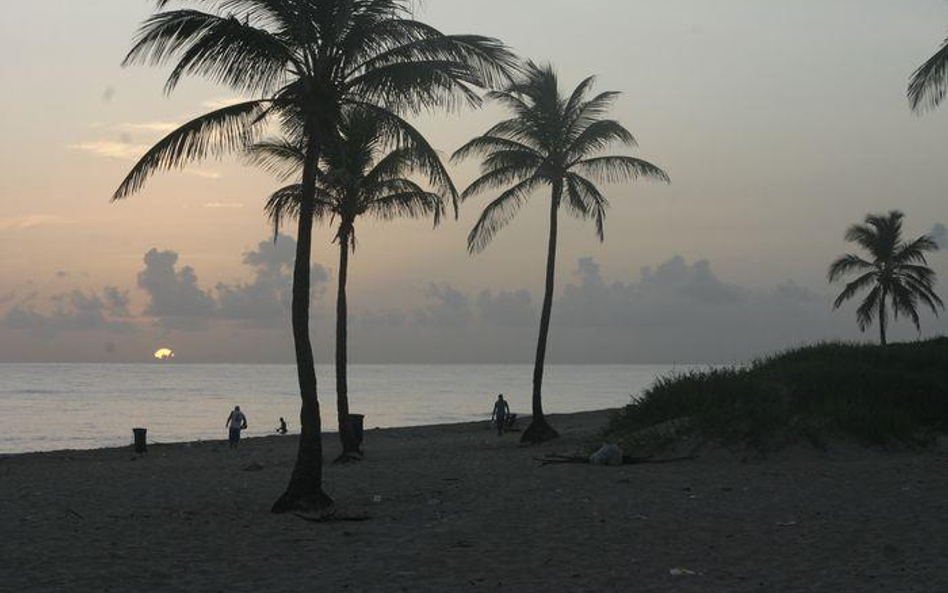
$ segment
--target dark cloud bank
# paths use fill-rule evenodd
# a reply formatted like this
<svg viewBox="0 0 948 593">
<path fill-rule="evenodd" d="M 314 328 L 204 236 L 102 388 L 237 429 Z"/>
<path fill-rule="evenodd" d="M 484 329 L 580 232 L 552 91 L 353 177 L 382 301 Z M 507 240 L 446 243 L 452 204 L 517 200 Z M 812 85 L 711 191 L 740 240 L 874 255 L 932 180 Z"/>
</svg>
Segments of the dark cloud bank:
<svg viewBox="0 0 948 593">
<path fill-rule="evenodd" d="M 579 258 L 555 299 L 549 359 L 555 362 L 590 363 L 733 362 L 794 345 L 824 339 L 860 339 L 850 308 L 832 314 L 830 289 L 821 294 L 788 281 L 765 291 L 726 283 L 715 274 L 709 261 L 688 262 L 678 255 L 657 266 L 642 269 L 634 279 L 607 282 L 594 258 Z M 53 297 L 50 311 L 41 313 L 30 298 L 17 300 L 14 293 L 2 295 L 9 305 L 0 323 L 4 343 L 14 335 L 33 344 L 29 352 L 57 352 L 53 359 L 88 359 L 69 355 L 81 335 L 93 334 L 104 346 L 89 357 L 141 359 L 159 339 L 175 344 L 192 361 L 292 362 L 288 312 L 295 242 L 283 236 L 277 242 L 265 241 L 244 255 L 243 263 L 253 272 L 251 280 L 201 288 L 198 271 L 182 263 L 176 252 L 151 250 L 145 256 L 136 284 L 147 298 L 143 310 L 131 312 L 129 292 L 110 286 L 98 292 L 73 291 Z M 401 309 L 374 310 L 351 306 L 350 351 L 353 362 L 531 362 L 535 344 L 539 300 L 529 290 L 467 293 L 447 284 L 432 284 L 420 290 L 418 306 Z M 332 360 L 333 308 L 329 270 L 317 264 L 313 268 L 314 304 L 314 339 L 319 360 Z M 945 332 L 945 322 L 924 319 L 926 334 Z M 901 323 L 896 331 L 903 340 L 917 337 L 912 329 Z M 0 347 L 0 357 L 10 360 L 14 349 Z"/>
</svg>

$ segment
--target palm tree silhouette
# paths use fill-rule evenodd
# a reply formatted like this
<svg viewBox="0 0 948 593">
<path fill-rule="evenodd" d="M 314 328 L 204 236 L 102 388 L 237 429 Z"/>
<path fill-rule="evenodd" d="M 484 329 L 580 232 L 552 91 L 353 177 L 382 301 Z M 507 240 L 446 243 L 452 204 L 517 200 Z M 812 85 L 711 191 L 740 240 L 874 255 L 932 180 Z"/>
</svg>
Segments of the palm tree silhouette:
<svg viewBox="0 0 948 593">
<path fill-rule="evenodd" d="M 436 151 L 422 138 L 409 138 L 399 146 L 394 146 L 388 138 L 386 121 L 373 112 L 357 108 L 346 110 L 340 126 L 340 141 L 324 153 L 318 171 L 313 219 L 331 220 L 337 225 L 334 240 L 340 246 L 337 295 L 336 364 L 337 416 L 343 452 L 337 460 L 343 462 L 362 458 L 347 418 L 349 414 L 347 371 L 347 286 L 349 254 L 356 248 L 355 222 L 359 217 L 368 216 L 384 220 L 400 217 L 416 218 L 432 216 L 436 227 L 445 211 L 445 202 L 441 194 L 427 191 L 406 176 L 422 172 L 431 184 L 456 199 L 457 192 Z M 284 138 L 257 143 L 250 150 L 252 161 L 282 177 L 297 177 L 296 182 L 279 189 L 269 197 L 265 209 L 277 235 L 283 221 L 297 219 L 301 209 L 302 188 L 298 178 L 304 164 L 305 155 L 298 141 Z"/>
<path fill-rule="evenodd" d="M 559 208 L 563 204 L 569 213 L 584 219 L 593 218 L 599 240 L 605 239 L 603 225 L 608 202 L 594 182 L 621 182 L 643 177 L 669 182 L 667 175 L 652 163 L 628 156 L 593 156 L 615 143 L 635 147 L 635 139 L 618 121 L 603 118 L 619 93 L 607 92 L 588 98 L 595 79 L 588 77 L 568 97 L 561 95 L 557 76 L 551 65 L 539 66 L 531 62 L 527 66 L 525 74 L 502 91 L 492 91 L 488 96 L 513 111 L 513 117 L 497 124 L 459 149 L 452 158 L 459 160 L 475 155 L 483 156 L 481 175 L 462 194 L 462 200 L 491 189 L 504 190 L 484 210 L 468 238 L 469 252 L 474 253 L 484 250 L 498 231 L 506 225 L 535 190 L 548 185 L 551 189 L 549 239 L 544 298 L 533 375 L 532 422 L 522 436 L 522 442 L 542 442 L 555 438 L 559 435 L 547 422 L 543 411 L 541 391 L 554 288 Z"/>
<path fill-rule="evenodd" d="M 887 345 L 888 301 L 891 297 L 891 307 L 896 319 L 901 315 L 909 317 L 920 332 L 920 323 L 917 309 L 920 302 L 928 306 L 937 317 L 939 307 L 944 308 L 943 302 L 934 291 L 936 273 L 927 266 L 925 253 L 939 250 L 932 237 L 924 235 L 908 243 L 902 241 L 903 212 L 894 210 L 885 215 L 867 215 L 865 223 L 851 226 L 845 234 L 846 240 L 857 244 L 869 252 L 872 260 L 866 260 L 854 254 L 843 255 L 831 264 L 828 273 L 829 282 L 834 282 L 853 272 L 861 274 L 848 284 L 834 303 L 834 310 L 863 290 L 870 289 L 857 310 L 857 318 L 860 329 L 864 332 L 878 317 L 881 345 Z"/>
<path fill-rule="evenodd" d="M 937 107 L 943 100 L 948 89 L 948 40 L 946 40 L 935 54 L 920 66 L 911 76 L 907 93 L 911 108 L 916 113 Z"/>
<path fill-rule="evenodd" d="M 253 99 L 209 112 L 181 126 L 152 147 L 133 168 L 112 197 L 120 200 L 138 191 L 150 175 L 159 170 L 179 168 L 192 161 L 243 150 L 259 139 L 271 119 L 295 128 L 304 148 L 300 211 L 292 296 L 292 320 L 301 404 L 301 433 L 296 463 L 287 488 L 271 508 L 274 512 L 302 511 L 323 514 L 333 511 L 333 501 L 322 489 L 322 451 L 317 383 L 309 334 L 310 272 L 313 213 L 316 207 L 317 166 L 323 151 L 335 144 L 342 112 L 349 105 L 373 112 L 386 121 L 388 134 L 396 141 L 421 135 L 401 116 L 424 109 L 479 105 L 476 89 L 502 84 L 517 67 L 516 57 L 499 41 L 475 35 L 446 35 L 411 18 L 409 0 L 235 0 L 209 3 L 211 12 L 192 9 L 164 10 L 171 0 L 157 0 L 158 11 L 144 22 L 124 63 L 174 64 L 165 89 L 170 93 L 185 75 L 202 76 Z"/>
</svg>

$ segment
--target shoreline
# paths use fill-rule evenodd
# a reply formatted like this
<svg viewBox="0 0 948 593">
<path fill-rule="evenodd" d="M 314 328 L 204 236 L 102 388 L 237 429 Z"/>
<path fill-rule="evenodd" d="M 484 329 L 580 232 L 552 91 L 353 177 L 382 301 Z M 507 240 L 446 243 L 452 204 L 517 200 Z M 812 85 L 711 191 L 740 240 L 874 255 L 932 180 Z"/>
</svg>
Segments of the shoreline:
<svg viewBox="0 0 948 593">
<path fill-rule="evenodd" d="M 483 422 L 366 431 L 366 460 L 340 467 L 328 463 L 340 447 L 337 439 L 325 439 L 325 489 L 337 501 L 338 517 L 354 520 L 316 524 L 268 511 L 292 472 L 297 438 L 267 437 L 245 440 L 238 451 L 229 451 L 223 440 L 158 445 L 141 459 L 122 448 L 12 455 L 0 461 L 0 518 L 6 537 L 0 539 L 0 581 L 13 592 L 218 591 L 226 581 L 234 591 L 388 591 L 431 592 L 479 590 L 555 591 L 905 591 L 932 592 L 946 578 L 944 559 L 948 549 L 948 445 L 943 439 L 929 452 L 886 452 L 844 447 L 828 457 L 795 448 L 763 461 L 742 462 L 740 456 L 717 449 L 688 462 L 612 467 L 581 465 L 541 466 L 535 459 L 551 453 L 571 453 L 596 440 L 608 414 L 604 411 L 550 416 L 562 438 L 542 446 L 520 447 L 517 433 L 500 438 Z"/>
<path fill-rule="evenodd" d="M 109 446 L 81 449 L 60 449 L 6 453 L 0 452 L 0 459 L 4 459 L 46 455 L 83 454 L 92 454 L 102 452 L 132 452 L 133 444 L 130 434 L 129 444 L 120 446 Z M 382 431 L 390 432 L 418 430 L 431 430 L 483 426 L 487 424 L 488 420 L 442 423 L 402 426 L 365 428 L 366 435 Z M 191 447 L 212 444 L 227 446 L 228 442 L 226 436 L 216 439 L 161 442 L 148 441 L 148 448 L 181 447 Z M 299 436 L 298 432 L 289 432 L 285 435 L 275 434 L 264 436 L 241 437 L 241 446 L 250 443 L 266 443 L 270 441 L 294 440 Z M 559 417 L 570 417 L 588 415 L 607 415 L 621 408 L 607 408 L 605 409 L 559 414 L 549 414 L 548 417 L 554 420 Z M 334 443 L 331 439 L 338 439 L 338 430 L 323 430 L 322 435 L 325 450 L 327 443 Z M 528 424 L 531 416 L 518 416 L 518 425 L 522 431 Z M 510 435 L 519 434 L 513 431 Z"/>
</svg>

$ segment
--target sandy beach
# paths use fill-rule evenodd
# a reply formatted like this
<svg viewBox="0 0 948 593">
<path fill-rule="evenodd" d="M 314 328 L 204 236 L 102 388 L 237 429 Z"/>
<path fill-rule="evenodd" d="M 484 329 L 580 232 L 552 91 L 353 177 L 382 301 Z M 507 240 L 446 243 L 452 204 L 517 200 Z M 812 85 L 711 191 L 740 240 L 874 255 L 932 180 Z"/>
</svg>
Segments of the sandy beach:
<svg viewBox="0 0 948 593">
<path fill-rule="evenodd" d="M 318 524 L 267 512 L 292 469 L 295 437 L 249 440 L 235 453 L 219 442 L 151 446 L 148 456 L 136 461 L 129 448 L 0 457 L 0 582 L 4 591 L 475 591 L 948 591 L 948 448 L 944 443 L 923 453 L 869 451 L 855 447 L 835 447 L 827 454 L 799 449 L 765 460 L 743 461 L 739 456 L 713 450 L 691 462 L 611 468 L 574 465 L 540 467 L 535 458 L 551 452 L 569 453 L 596 439 L 606 412 L 551 417 L 564 438 L 542 447 L 519 448 L 516 434 L 498 440 L 485 423 L 367 431 L 367 459 L 360 464 L 327 467 L 326 486 L 339 505 L 339 517 L 368 519 Z M 328 456 L 339 447 L 334 435 L 327 435 Z"/>
</svg>

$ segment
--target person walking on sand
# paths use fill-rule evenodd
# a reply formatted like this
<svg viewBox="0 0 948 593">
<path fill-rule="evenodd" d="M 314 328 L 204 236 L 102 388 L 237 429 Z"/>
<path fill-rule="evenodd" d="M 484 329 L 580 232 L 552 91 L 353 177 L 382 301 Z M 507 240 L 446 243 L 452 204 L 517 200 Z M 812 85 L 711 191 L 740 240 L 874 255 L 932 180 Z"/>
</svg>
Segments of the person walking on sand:
<svg viewBox="0 0 948 593">
<path fill-rule="evenodd" d="M 283 417 L 280 417 L 279 422 L 279 426 L 276 430 L 277 433 L 281 435 L 286 435 L 288 431 L 286 423 Z"/>
<path fill-rule="evenodd" d="M 230 414 L 225 424 L 229 431 L 229 449 L 235 449 L 238 447 L 242 430 L 247 428 L 247 422 L 246 417 L 241 411 L 238 404 Z"/>
<path fill-rule="evenodd" d="M 492 414 L 492 419 L 496 424 L 498 432 L 498 436 L 502 436 L 507 422 L 507 418 L 511 412 L 508 404 L 504 399 L 503 394 L 499 394 L 494 406 Z"/>
</svg>

